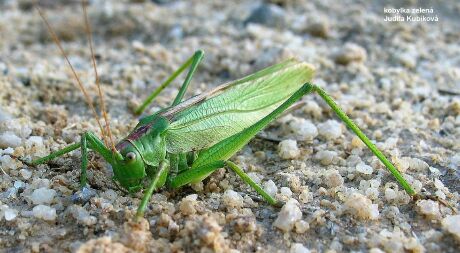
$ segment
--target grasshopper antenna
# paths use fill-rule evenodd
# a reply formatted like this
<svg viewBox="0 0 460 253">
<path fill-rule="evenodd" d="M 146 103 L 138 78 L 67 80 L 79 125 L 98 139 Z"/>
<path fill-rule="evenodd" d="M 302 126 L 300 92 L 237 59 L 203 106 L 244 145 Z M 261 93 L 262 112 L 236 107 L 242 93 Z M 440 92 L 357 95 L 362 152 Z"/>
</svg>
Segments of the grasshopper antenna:
<svg viewBox="0 0 460 253">
<path fill-rule="evenodd" d="M 105 131 L 107 134 L 109 138 L 112 150 L 114 153 L 116 150 L 115 145 L 113 141 L 113 138 L 112 133 L 110 128 L 110 124 L 108 118 L 105 104 L 98 74 L 95 55 L 94 53 L 92 39 L 92 35 L 88 17 L 86 4 L 87 6 L 87 2 L 86 0 L 82 0 L 81 5 L 82 3 L 82 8 L 84 13 L 85 21 L 85 25 L 89 46 L 90 44 L 90 49 L 91 53 L 92 63 L 95 75 L 95 82 L 98 89 L 99 100 L 100 100 L 102 114 L 105 122 Z"/>
<path fill-rule="evenodd" d="M 43 20 L 47 28 L 50 35 L 55 43 L 58 47 L 61 53 L 64 57 L 67 63 L 70 68 L 73 75 L 77 83 L 79 88 L 83 94 L 87 103 L 91 110 L 96 120 L 101 132 L 102 137 L 106 146 L 108 146 L 107 138 L 106 138 L 104 129 L 101 124 L 100 119 L 93 105 L 93 102 L 91 98 L 88 94 L 76 72 L 69 60 L 62 46 L 58 37 L 49 23 L 47 19 L 38 4 L 36 2 L 35 7 Z"/>
</svg>

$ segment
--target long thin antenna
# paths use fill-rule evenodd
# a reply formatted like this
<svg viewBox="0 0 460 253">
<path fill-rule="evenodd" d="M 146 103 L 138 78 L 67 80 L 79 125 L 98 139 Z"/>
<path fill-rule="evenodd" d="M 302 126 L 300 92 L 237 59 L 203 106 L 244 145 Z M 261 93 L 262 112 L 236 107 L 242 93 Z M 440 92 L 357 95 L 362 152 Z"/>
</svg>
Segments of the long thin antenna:
<svg viewBox="0 0 460 253">
<path fill-rule="evenodd" d="M 116 151 L 115 146 L 113 139 L 112 133 L 110 128 L 110 124 L 108 118 L 105 104 L 98 74 L 95 55 L 94 53 L 92 39 L 92 34 L 88 18 L 86 5 L 87 1 L 86 0 L 82 0 L 82 8 L 84 13 L 85 19 L 85 26 L 87 34 L 88 40 L 90 46 L 92 62 L 94 70 L 95 76 L 95 82 L 97 86 L 98 90 L 101 107 L 102 114 L 105 122 L 105 126 L 106 128 L 105 130 L 108 135 L 111 145 L 112 151 Z"/>
<path fill-rule="evenodd" d="M 77 82 L 78 86 L 82 92 L 85 98 L 87 103 L 92 111 L 93 114 L 99 126 L 101 133 L 103 139 L 106 146 L 108 145 L 105 135 L 105 133 L 100 121 L 99 117 L 93 105 L 92 99 L 90 97 L 87 92 L 73 67 L 68 58 L 62 46 L 58 37 L 49 23 L 44 14 L 41 10 L 37 3 L 36 5 L 35 3 L 35 7 L 39 13 L 45 24 L 53 40 L 58 47 L 61 53 L 64 57 L 73 74 L 74 77 Z"/>
</svg>

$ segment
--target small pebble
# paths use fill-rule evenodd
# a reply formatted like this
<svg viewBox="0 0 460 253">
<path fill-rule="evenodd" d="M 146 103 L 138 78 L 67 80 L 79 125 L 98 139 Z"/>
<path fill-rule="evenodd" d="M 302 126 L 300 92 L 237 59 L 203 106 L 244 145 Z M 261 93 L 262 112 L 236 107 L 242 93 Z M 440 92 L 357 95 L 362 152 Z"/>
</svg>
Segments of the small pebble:
<svg viewBox="0 0 460 253">
<path fill-rule="evenodd" d="M 328 171 L 326 175 L 326 179 L 325 181 L 326 185 L 330 188 L 337 187 L 343 185 L 344 181 L 338 170 L 330 170 L 332 171 Z"/>
<path fill-rule="evenodd" d="M 56 194 L 56 191 L 52 189 L 48 189 L 48 188 L 43 187 L 35 190 L 34 190 L 30 198 L 34 204 L 51 204 Z"/>
<path fill-rule="evenodd" d="M 307 188 L 303 189 L 299 195 L 299 199 L 303 204 L 307 203 L 313 199 L 313 194 L 308 190 L 310 189 Z"/>
<path fill-rule="evenodd" d="M 306 247 L 302 245 L 304 244 L 298 243 L 293 243 L 291 246 L 290 250 L 288 251 L 291 253 L 310 253 L 310 250 L 306 248 L 304 248 Z"/>
<path fill-rule="evenodd" d="M 460 242 L 460 215 L 449 215 L 444 218 L 443 219 L 441 223 L 444 230 L 445 230 L 454 235 L 456 239 Z"/>
<path fill-rule="evenodd" d="M 310 250 L 306 248 L 303 244 L 299 243 L 294 243 L 291 245 L 290 252 L 291 253 L 310 253 Z"/>
<path fill-rule="evenodd" d="M 30 170 L 26 169 L 21 169 L 19 172 L 21 175 L 23 179 L 27 180 L 31 178 L 32 174 L 32 172 Z"/>
<path fill-rule="evenodd" d="M 286 187 L 281 187 L 280 189 L 280 193 L 285 196 L 289 198 L 292 196 L 292 192 L 290 188 Z"/>
<path fill-rule="evenodd" d="M 0 160 L 2 168 L 7 168 L 13 170 L 17 169 L 18 166 L 17 161 L 12 158 L 8 155 L 4 155 L 0 157 Z"/>
<path fill-rule="evenodd" d="M 307 114 L 311 115 L 316 118 L 319 118 L 322 114 L 322 110 L 320 106 L 314 101 L 312 100 L 308 100 L 310 101 L 307 101 L 305 106 L 303 107 L 303 111 Z"/>
<path fill-rule="evenodd" d="M 229 208 L 241 208 L 243 205 L 244 198 L 238 193 L 230 189 L 228 190 L 226 190 L 223 195 L 222 200 L 225 206 L 226 206 Z"/>
<path fill-rule="evenodd" d="M 263 184 L 264 191 L 265 190 L 271 197 L 275 196 L 278 191 L 278 189 L 275 183 L 271 180 L 267 181 Z"/>
<path fill-rule="evenodd" d="M 278 148 L 279 151 L 278 152 L 279 156 L 284 159 L 293 159 L 297 158 L 300 154 L 300 151 L 298 147 L 297 146 L 297 141 L 295 140 L 287 139 L 289 140 L 284 140 L 279 143 Z"/>
<path fill-rule="evenodd" d="M 20 189 L 25 187 L 25 183 L 22 181 L 19 180 L 15 181 L 13 185 L 16 189 Z"/>
<path fill-rule="evenodd" d="M 289 123 L 290 130 L 298 137 L 298 140 L 306 141 L 310 141 L 314 139 L 318 134 L 318 130 L 315 125 L 308 120 L 302 118 L 298 118 L 294 117 Z"/>
<path fill-rule="evenodd" d="M 390 202 L 396 199 L 397 198 L 397 194 L 395 190 L 390 188 L 386 188 L 385 191 L 385 199 Z"/>
<path fill-rule="evenodd" d="M 421 200 L 419 201 L 418 201 L 416 205 L 417 205 L 419 213 L 423 214 L 424 215 L 429 219 L 437 219 L 441 217 L 441 215 L 439 207 L 439 203 L 435 201 L 429 200 Z"/>
<path fill-rule="evenodd" d="M 323 165 L 328 165 L 332 164 L 334 160 L 337 156 L 337 153 L 334 151 L 324 150 L 322 150 L 317 153 L 316 152 L 315 159 L 318 160 Z"/>
<path fill-rule="evenodd" d="M 55 220 L 57 216 L 56 213 L 56 209 L 46 205 L 40 205 L 42 204 L 35 206 L 32 211 L 33 212 L 33 216 L 37 218 L 49 221 L 51 221 Z"/>
<path fill-rule="evenodd" d="M 88 202 L 92 197 L 96 196 L 96 191 L 89 187 L 83 187 L 78 191 L 73 194 L 71 198 L 74 203 L 80 203 L 82 204 Z"/>
<path fill-rule="evenodd" d="M 182 200 L 179 207 L 180 210 L 183 215 L 192 215 L 196 213 L 195 203 L 196 205 L 198 195 L 196 194 L 192 194 L 182 199 Z"/>
<path fill-rule="evenodd" d="M 261 180 L 261 177 L 257 174 L 259 173 L 253 172 L 249 172 L 251 173 L 247 173 L 247 174 L 255 183 L 260 184 Z"/>
<path fill-rule="evenodd" d="M 356 171 L 363 174 L 367 175 L 371 175 L 373 172 L 373 168 L 370 166 L 365 164 L 365 163 L 362 162 L 356 165 Z"/>
<path fill-rule="evenodd" d="M 366 60 L 367 56 L 366 50 L 362 47 L 356 44 L 352 43 L 348 43 L 336 54 L 335 58 L 335 62 L 339 64 L 346 65 L 352 62 L 362 62 Z"/>
<path fill-rule="evenodd" d="M 276 5 L 272 4 L 261 4 L 260 6 L 253 10 L 251 14 L 244 23 L 256 23 L 265 25 L 271 27 L 281 27 L 284 25 L 285 21 L 285 10 L 280 7 Z"/>
<path fill-rule="evenodd" d="M 330 30 L 329 23 L 327 19 L 323 17 L 317 17 L 312 23 L 308 25 L 307 30 L 311 35 L 322 38 L 326 38 L 329 36 Z"/>
<path fill-rule="evenodd" d="M 10 208 L 6 208 L 4 211 L 4 217 L 6 221 L 10 221 L 14 220 L 17 216 L 18 215 L 18 211 L 14 209 Z"/>
<path fill-rule="evenodd" d="M 295 199 L 290 199 L 282 208 L 278 215 L 278 216 L 273 225 L 274 226 L 280 229 L 285 232 L 288 232 L 292 230 L 296 222 L 300 220 L 302 217 L 302 213 L 299 207 L 298 208 L 298 203 Z"/>
<path fill-rule="evenodd" d="M 300 220 L 295 223 L 295 232 L 300 234 L 304 233 L 310 228 L 309 223 L 304 220 Z"/>
<path fill-rule="evenodd" d="M 43 139 L 43 137 L 39 136 L 30 136 L 25 142 L 25 146 L 29 148 L 35 146 L 40 146 L 40 147 L 44 146 Z"/>
<path fill-rule="evenodd" d="M 366 219 L 374 220 L 378 219 L 379 215 L 378 206 L 377 204 L 372 204 L 372 201 L 365 196 L 361 194 L 357 193 L 353 193 L 347 198 L 345 202 L 345 206 L 349 212 L 358 218 L 365 220 Z"/>
<path fill-rule="evenodd" d="M 92 216 L 86 209 L 81 206 L 77 205 L 73 205 L 70 210 L 71 210 L 72 215 L 80 224 L 88 226 L 92 226 L 92 225 L 96 224 L 97 220 L 96 217 Z"/>
<path fill-rule="evenodd" d="M 323 137 L 327 140 L 330 140 L 339 138 L 342 134 L 342 130 L 341 125 L 340 123 L 334 120 L 327 120 L 327 121 L 318 125 L 318 127 L 319 135 Z"/>
<path fill-rule="evenodd" d="M 21 139 L 21 138 L 16 135 L 12 132 L 4 132 L 4 133 L 0 135 L 0 148 L 9 148 L 7 147 L 15 148 L 21 145 L 22 140 Z"/>
</svg>

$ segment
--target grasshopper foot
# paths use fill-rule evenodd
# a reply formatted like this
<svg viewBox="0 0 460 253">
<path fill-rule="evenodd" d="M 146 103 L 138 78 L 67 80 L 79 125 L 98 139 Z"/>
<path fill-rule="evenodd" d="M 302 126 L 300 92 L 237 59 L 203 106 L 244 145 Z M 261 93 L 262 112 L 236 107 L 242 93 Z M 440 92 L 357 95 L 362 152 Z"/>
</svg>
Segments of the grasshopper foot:
<svg viewBox="0 0 460 253">
<path fill-rule="evenodd" d="M 277 202 L 273 204 L 274 207 L 281 208 L 284 206 L 285 202 L 281 201 L 275 201 Z"/>
</svg>

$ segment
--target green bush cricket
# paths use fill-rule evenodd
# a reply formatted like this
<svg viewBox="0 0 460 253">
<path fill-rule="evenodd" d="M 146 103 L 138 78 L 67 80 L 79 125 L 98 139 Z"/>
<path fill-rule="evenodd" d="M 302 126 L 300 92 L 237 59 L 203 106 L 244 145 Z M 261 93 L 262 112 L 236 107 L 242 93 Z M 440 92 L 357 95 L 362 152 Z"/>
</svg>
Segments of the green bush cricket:
<svg viewBox="0 0 460 253">
<path fill-rule="evenodd" d="M 182 65 L 135 110 L 135 114 L 141 114 L 152 102 L 175 78 L 188 69 L 186 77 L 171 106 L 141 119 L 133 131 L 115 145 L 112 139 L 97 75 L 96 62 L 94 57 L 85 3 L 83 3 L 87 31 L 102 111 L 106 124 L 104 129 L 100 123 L 94 107 L 60 44 L 59 40 L 39 8 L 36 7 L 43 18 L 52 37 L 66 59 L 71 70 L 98 122 L 102 136 L 102 140 L 90 131 L 82 134 L 80 143 L 76 143 L 31 162 L 32 165 L 42 164 L 79 148 L 81 149 L 81 170 L 80 183 L 82 188 L 87 186 L 88 151 L 92 150 L 102 156 L 112 167 L 114 174 L 113 179 L 122 187 L 132 193 L 142 190 L 144 180 L 150 180 L 136 214 L 137 219 L 143 216 L 151 195 L 164 186 L 175 189 L 190 183 L 198 182 L 209 176 L 215 170 L 226 167 L 234 171 L 244 182 L 248 184 L 270 204 L 276 206 L 282 205 L 248 176 L 245 172 L 229 159 L 249 142 L 253 137 L 305 95 L 309 93 L 317 93 L 331 108 L 337 115 L 363 142 L 382 162 L 408 194 L 415 199 L 421 197 L 412 188 L 393 165 L 353 122 L 323 89 L 311 83 L 314 72 L 313 67 L 306 63 L 291 59 L 266 68 L 243 78 L 219 86 L 209 91 L 185 100 L 183 99 L 194 74 L 205 53 L 199 50 Z"/>
</svg>

